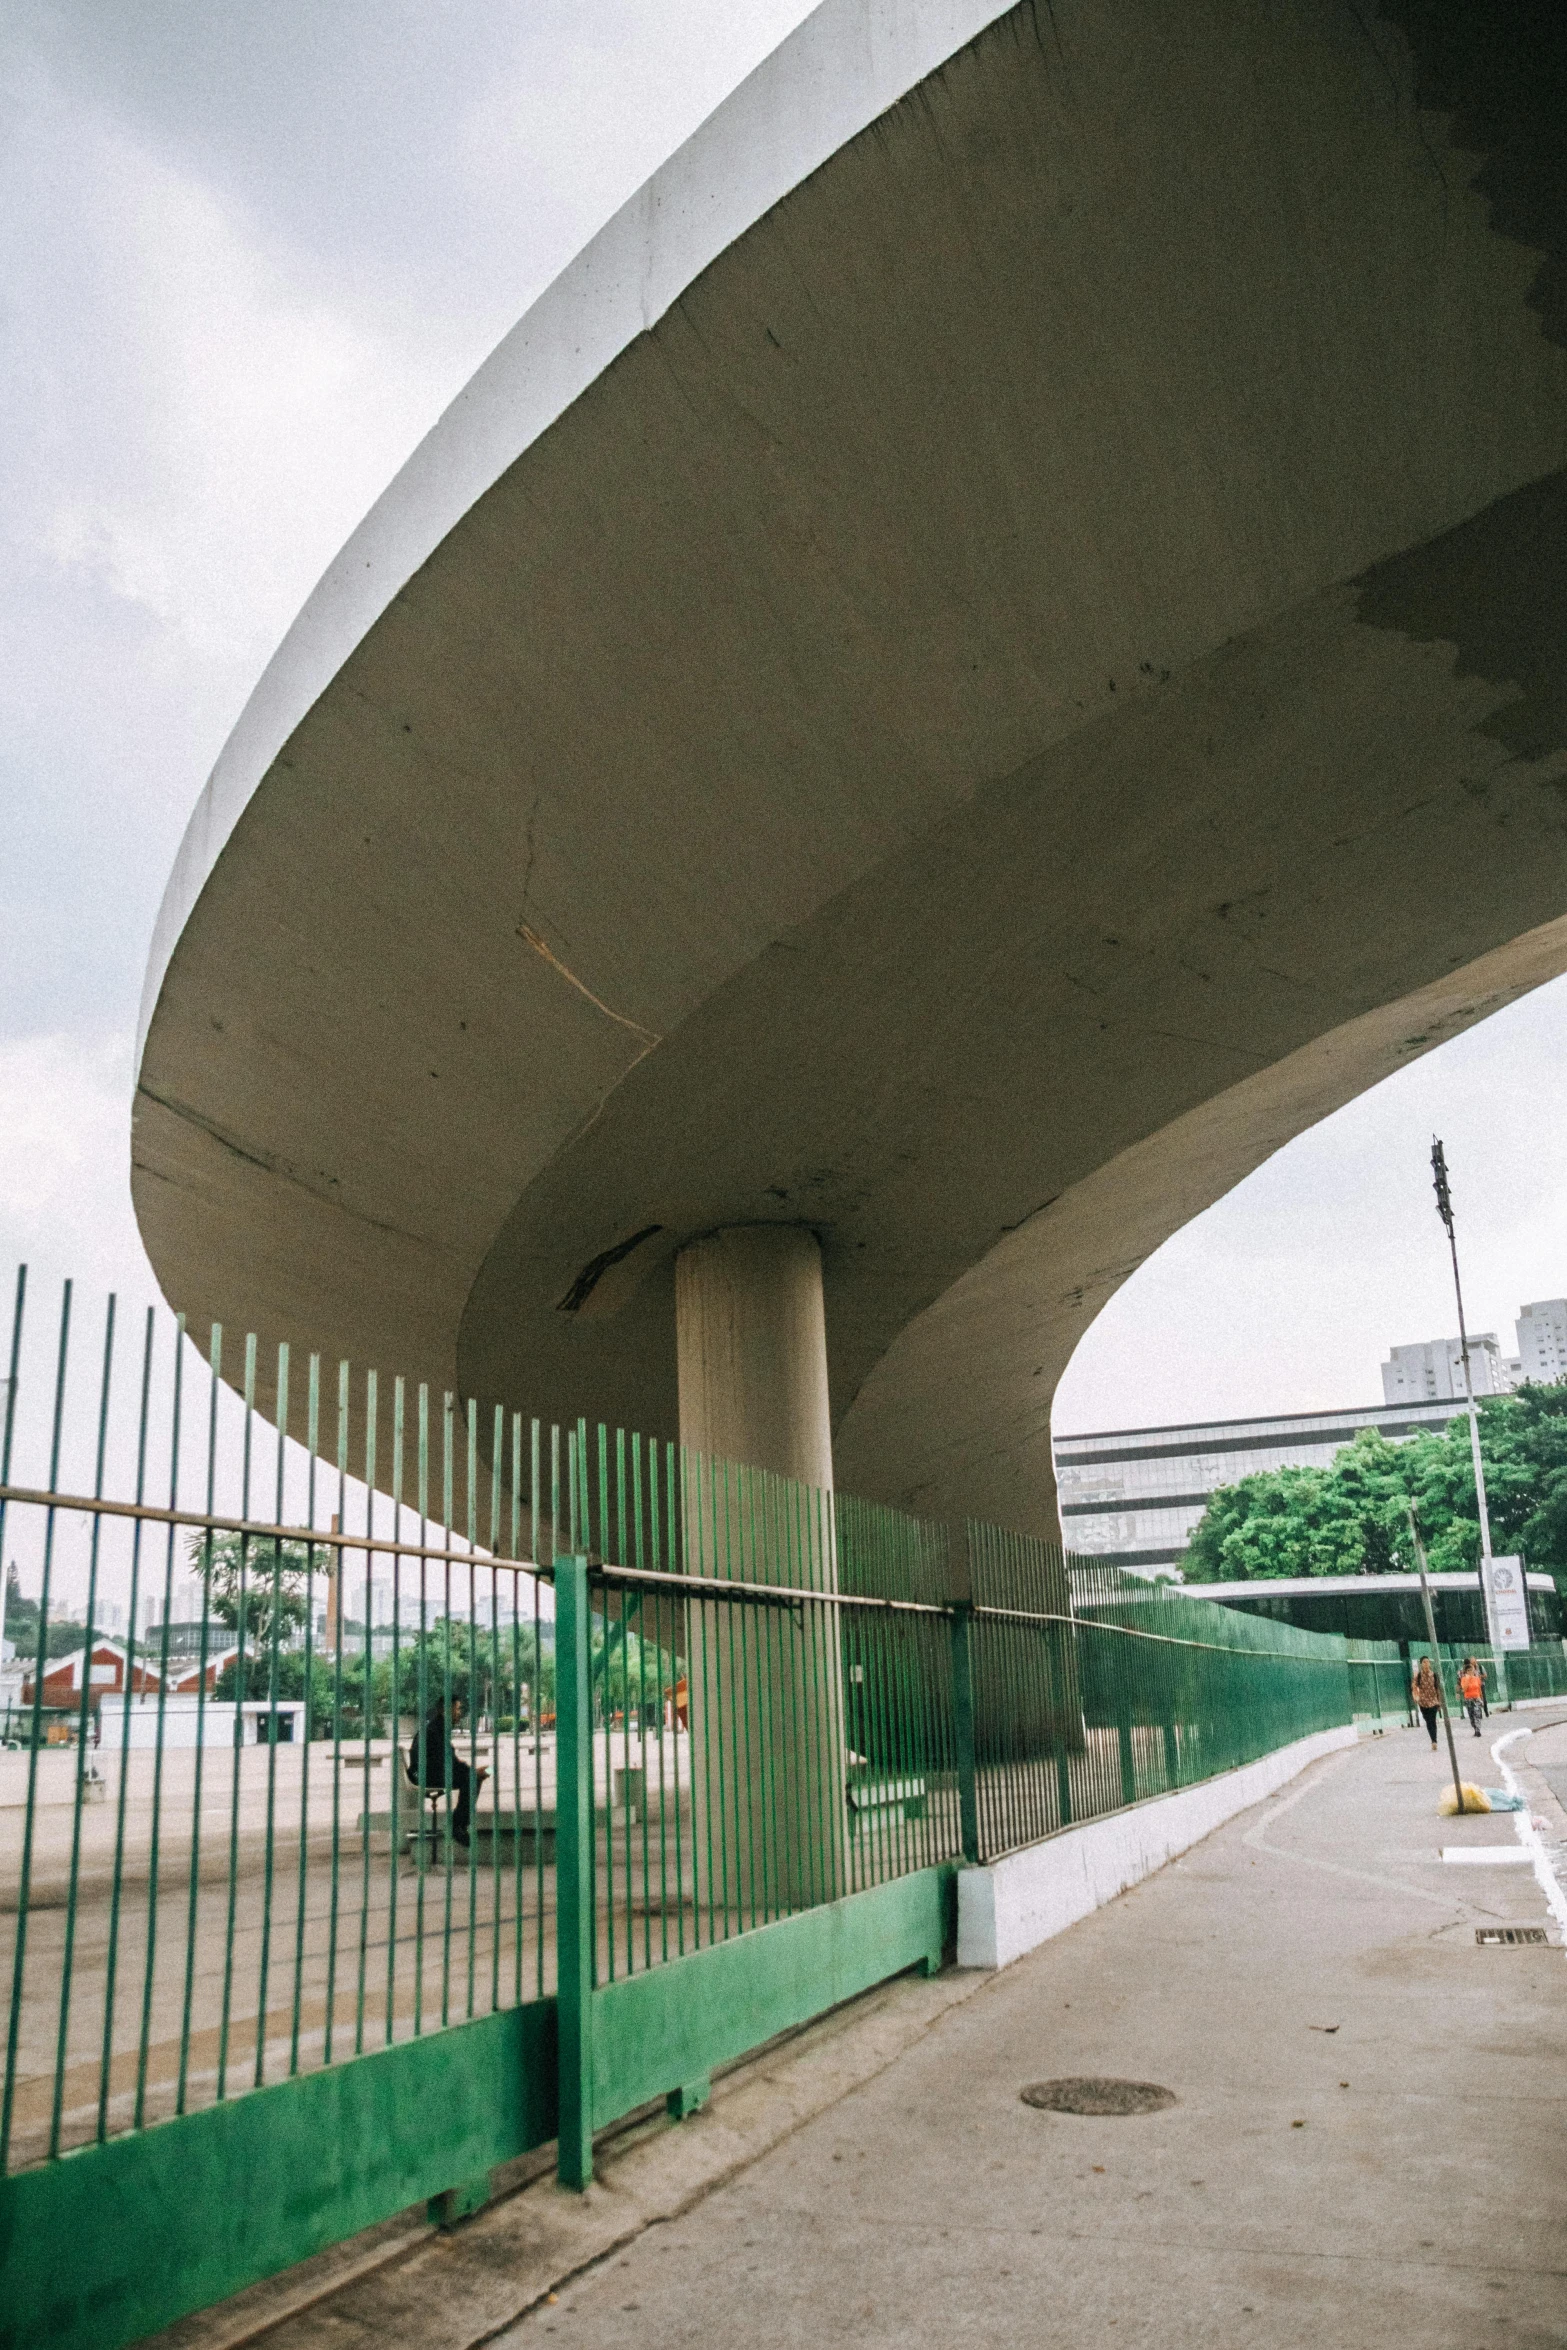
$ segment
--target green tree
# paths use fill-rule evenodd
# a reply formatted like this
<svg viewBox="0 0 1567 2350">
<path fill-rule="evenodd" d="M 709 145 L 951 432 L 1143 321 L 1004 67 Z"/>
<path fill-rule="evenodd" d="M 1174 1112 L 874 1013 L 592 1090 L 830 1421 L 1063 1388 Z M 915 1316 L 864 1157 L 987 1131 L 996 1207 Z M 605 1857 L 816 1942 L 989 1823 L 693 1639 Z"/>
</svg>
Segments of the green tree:
<svg viewBox="0 0 1567 2350">
<path fill-rule="evenodd" d="M 1327 1470 L 1301 1467 L 1259 1473 L 1213 1495 L 1182 1563 L 1187 1581 L 1227 1581 L 1253 1578 L 1391 1571 L 1402 1565 L 1408 1542 L 1400 1450 L 1372 1431 L 1362 1431 Z"/>
<path fill-rule="evenodd" d="M 248 1701 L 307 1702 L 307 1736 L 329 1736 L 334 1717 L 337 1685 L 330 1660 L 314 1655 L 307 1658 L 302 1648 L 278 1649 L 275 1659 L 269 1645 L 245 1651 L 242 1675 L 237 1658 L 229 1657 L 214 1685 L 214 1697 L 228 1702 L 240 1697 Z M 341 1712 L 357 1726 L 361 1708 L 363 1674 L 361 1668 L 345 1673 Z"/>
<path fill-rule="evenodd" d="M 193 1571 L 205 1581 L 209 1613 L 218 1624 L 242 1633 L 246 1649 L 269 1650 L 275 1637 L 280 1647 L 302 1631 L 309 1617 L 313 1576 L 321 1576 L 324 1591 L 329 1552 L 299 1543 L 226 1533 L 210 1537 L 198 1534 L 190 1538 L 189 1554 Z"/>
<path fill-rule="evenodd" d="M 534 1715 L 554 1708 L 555 1671 L 553 1649 L 539 1650 L 532 1623 L 473 1627 L 465 1618 L 440 1618 L 420 1632 L 406 1626 L 400 1631 L 396 1664 L 396 1714 L 406 1720 L 426 1714 L 449 1694 L 461 1698 L 479 1722 L 513 1720 L 523 1711 Z M 393 1710 L 393 1659 L 383 1656 L 376 1665 L 375 1701 L 384 1713 Z"/>
<path fill-rule="evenodd" d="M 1461 1415 L 1444 1428 L 1392 1444 L 1374 1430 L 1362 1430 L 1327 1469 L 1289 1468 L 1258 1474 L 1214 1493 L 1193 1538 L 1183 1567 L 1190 1582 L 1409 1570 L 1414 1564 L 1405 1510 L 1416 1505 L 1431 1567 L 1439 1571 L 1474 1571 L 1479 1561 L 1479 1527 L 1467 1419 Z M 1493 1548 L 1515 1552 L 1567 1589 L 1567 1390 L 1567 1385 L 1525 1388 L 1515 1395 L 1481 1400 L 1481 1439 Z"/>
<path fill-rule="evenodd" d="M 16 1657 L 25 1664 L 37 1658 L 40 1622 L 39 1601 L 23 1596 L 14 1560 L 7 1569 L 7 1591 L 5 1621 L 5 1639 L 14 1649 Z M 52 1660 L 75 1652 L 87 1645 L 88 1633 L 85 1623 L 65 1616 L 51 1615 L 45 1639 L 45 1658 Z M 100 1624 L 93 1629 L 93 1639 L 110 1638 L 121 1642 L 125 1637 Z M 141 1653 L 142 1642 L 132 1643 L 134 1653 Z"/>
<path fill-rule="evenodd" d="M 1535 1570 L 1553 1574 L 1559 1591 L 1567 1592 L 1567 1388 L 1567 1384 L 1527 1386 L 1505 1401 L 1506 1410 L 1500 1414 L 1482 1409 L 1482 1449 L 1496 1546 L 1503 1550 L 1517 1548 Z M 1505 1433 L 1498 1457 L 1498 1494 L 1492 1499 L 1492 1444 L 1486 1432 L 1494 1419 Z"/>
<path fill-rule="evenodd" d="M 619 1622 L 595 1623 L 590 1644 L 590 1669 L 595 1718 L 602 1722 L 629 1711 L 633 1721 L 644 1706 L 650 1714 L 661 1714 L 664 1692 L 677 1677 L 673 1660 L 655 1644 Z"/>
</svg>

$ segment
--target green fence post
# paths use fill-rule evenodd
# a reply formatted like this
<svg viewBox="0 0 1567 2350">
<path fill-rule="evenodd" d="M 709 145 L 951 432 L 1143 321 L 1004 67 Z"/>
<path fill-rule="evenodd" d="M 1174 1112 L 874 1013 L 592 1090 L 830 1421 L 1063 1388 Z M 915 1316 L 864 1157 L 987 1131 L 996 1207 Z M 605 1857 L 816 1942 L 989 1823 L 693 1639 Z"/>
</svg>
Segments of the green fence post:
<svg viewBox="0 0 1567 2350">
<path fill-rule="evenodd" d="M 956 1605 L 952 1617 L 952 1677 L 954 1740 L 959 1798 L 961 1850 L 964 1861 L 976 1864 L 980 1858 L 975 1745 L 975 1710 L 972 1641 L 972 1608 L 968 1602 Z"/>
<path fill-rule="evenodd" d="M 593 1911 L 591 1834 L 594 1797 L 587 1566 L 583 1556 L 567 1556 L 555 1560 L 556 1722 L 557 2007 L 559 2094 L 558 2178 L 563 2185 L 583 2191 L 593 2180 L 593 2073 L 592 2050 Z"/>
<path fill-rule="evenodd" d="M 1070 1636 L 1067 1627 L 1051 1623 L 1046 1634 L 1046 1665 L 1056 1769 L 1058 1826 L 1063 1828 L 1073 1823 L 1073 1813 L 1070 1762 L 1066 1732 L 1066 1703 L 1071 1690 L 1081 1688 L 1081 1673 L 1069 1672 L 1064 1645 Z"/>
</svg>

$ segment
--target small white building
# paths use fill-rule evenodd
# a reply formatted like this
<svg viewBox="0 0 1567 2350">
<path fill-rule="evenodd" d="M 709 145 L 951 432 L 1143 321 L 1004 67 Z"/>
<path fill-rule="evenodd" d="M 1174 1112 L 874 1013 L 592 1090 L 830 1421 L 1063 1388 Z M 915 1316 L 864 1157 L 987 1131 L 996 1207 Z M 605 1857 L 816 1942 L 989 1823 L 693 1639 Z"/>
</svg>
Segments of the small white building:
<svg viewBox="0 0 1567 2350">
<path fill-rule="evenodd" d="M 131 1751 L 155 1749 L 161 1740 L 164 1751 L 202 1747 L 232 1748 L 235 1742 L 235 1703 L 210 1699 L 200 1705 L 197 1695 L 169 1695 L 160 1706 L 156 1697 L 130 1701 L 128 1739 L 124 1732 L 125 1699 L 107 1695 L 101 1702 L 102 1744 L 111 1751 L 126 1743 Z M 274 1705 L 264 1700 L 246 1701 L 237 1708 L 241 1724 L 241 1745 L 302 1744 L 306 1737 L 306 1708 L 303 1701 L 281 1701 Z"/>
</svg>

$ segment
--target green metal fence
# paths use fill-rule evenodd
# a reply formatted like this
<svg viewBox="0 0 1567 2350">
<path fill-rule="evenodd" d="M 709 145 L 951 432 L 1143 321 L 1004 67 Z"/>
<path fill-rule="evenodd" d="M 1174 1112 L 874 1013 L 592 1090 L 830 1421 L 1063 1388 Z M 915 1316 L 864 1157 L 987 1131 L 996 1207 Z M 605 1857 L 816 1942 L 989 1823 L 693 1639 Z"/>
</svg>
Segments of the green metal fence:
<svg viewBox="0 0 1567 2350">
<path fill-rule="evenodd" d="M 544 1630 L 538 1584 L 493 1554 L 520 1545 L 519 1479 L 503 1513 L 501 1471 L 523 1440 L 520 1421 L 495 1422 L 490 1471 L 479 1472 L 476 1417 L 395 1387 L 383 1403 L 372 1372 L 353 1413 L 345 1375 L 326 1405 L 318 1363 L 307 1366 L 301 1446 L 289 1446 L 256 1410 L 257 1347 L 247 1340 L 234 1428 L 220 1427 L 221 1332 L 194 1392 L 192 1350 L 168 1331 L 161 1367 L 150 1313 L 128 1366 L 120 1363 L 112 1301 L 94 1366 L 92 1489 L 65 1500 L 59 1478 L 71 1396 L 71 1300 L 67 1293 L 55 1338 L 46 1477 L 35 1487 L 13 1477 L 20 1376 L 13 1375 L 4 1442 L 8 1550 L 31 1533 L 41 1587 L 0 1764 L 10 1984 L 0 2116 L 0 2170 L 18 2166 L 544 1993 L 548 1964 L 540 1839 L 524 1832 L 544 1807 L 551 1758 L 536 1728 Z M 433 1784 L 419 1725 L 455 1700 L 471 1727 L 454 1741 L 462 1769 L 487 1764 L 496 1808 L 464 1847 L 439 1767 Z M 106 1491 L 118 1373 L 129 1368 L 132 1420 L 120 1460 L 134 1466 L 129 1495 Z M 193 1639 L 174 1647 L 173 1592 L 194 1579 L 201 1595 Z M 377 1641 L 368 1600 L 380 1567 L 390 1593 L 390 1633 Z M 277 1350 L 273 1394 L 280 1424 L 290 1425 L 289 1353 Z M 67 1531 L 77 1533 L 76 1609 L 60 1604 Z M 301 1485 L 298 1517 L 284 1518 L 290 1476 Z M 166 1372 L 160 1427 L 153 1383 Z M 493 1552 L 475 1554 L 482 1519 Z"/>
<path fill-rule="evenodd" d="M 980 1723 L 977 1783 L 980 1855 L 986 1858 L 1064 1827 L 1244 1764 L 1285 1743 L 1348 1720 L 1345 1646 L 1342 1640 L 1265 1622 L 1092 1561 L 1069 1560 L 1037 1540 L 971 1524 L 968 1530 L 973 1668 Z"/>
<path fill-rule="evenodd" d="M 1352 1714 L 1347 1645 L 1220 1608 L 985 1525 L 947 1526 L 581 1422 L 569 1428 L 211 1331 L 204 1352 L 152 1313 L 127 1332 L 111 1303 L 84 1338 L 70 1289 L 46 1329 L 31 1329 L 18 1281 L 0 1462 L 0 1539 L 24 1571 L 0 1758 L 0 1951 L 10 1975 L 0 2127 L 0 2337 L 109 2349 L 425 2196 L 438 2217 L 473 2207 L 493 2167 L 557 2136 L 562 2177 L 585 2183 L 595 2132 L 656 2096 L 697 2103 L 714 2067 L 908 1964 L 935 1965 L 954 1934 L 956 1868 L 1233 1766 Z"/>
<path fill-rule="evenodd" d="M 1532 1702 L 1567 1696 L 1567 1644 L 1545 1641 L 1527 1651 L 1510 1651 L 1500 1658 L 1488 1649 L 1475 1652 L 1487 1672 L 1490 1692 L 1498 1687 L 1498 1666 L 1505 1665 L 1507 1693 L 1511 1703 Z M 1454 1674 L 1464 1652 L 1449 1649 L 1448 1656 Z"/>
<path fill-rule="evenodd" d="M 1456 1716 L 1463 1709 L 1457 1680 L 1466 1658 L 1473 1657 L 1481 1668 L 1485 1683 L 1487 1711 L 1504 1698 L 1508 1706 L 1567 1696 L 1567 1644 L 1551 1640 L 1525 1650 L 1499 1654 L 1487 1646 L 1442 1645 L 1435 1651 L 1449 1707 Z M 1350 1639 L 1347 1643 L 1353 1717 L 1384 1722 L 1412 1721 L 1411 1677 L 1420 1656 L 1432 1653 L 1428 1642 L 1373 1642 Z"/>
<path fill-rule="evenodd" d="M 1440 1645 L 1435 1651 L 1448 1704 L 1456 1714 L 1462 1706 L 1457 1682 L 1465 1660 L 1472 1657 L 1482 1669 L 1488 1711 L 1504 1698 L 1508 1705 L 1567 1695 L 1567 1646 L 1552 1640 L 1526 1649 L 1498 1653 L 1488 1646 Z M 1433 1653 L 1427 1641 L 1409 1642 L 1407 1660 L 1400 1655 L 1401 1692 L 1398 1704 L 1388 1711 L 1410 1711 L 1410 1676 L 1421 1655 Z"/>
<path fill-rule="evenodd" d="M 1412 1720 L 1410 1694 L 1411 1668 L 1397 1642 L 1363 1640 L 1350 1637 L 1346 1642 L 1352 1716 L 1378 1725 Z"/>
</svg>

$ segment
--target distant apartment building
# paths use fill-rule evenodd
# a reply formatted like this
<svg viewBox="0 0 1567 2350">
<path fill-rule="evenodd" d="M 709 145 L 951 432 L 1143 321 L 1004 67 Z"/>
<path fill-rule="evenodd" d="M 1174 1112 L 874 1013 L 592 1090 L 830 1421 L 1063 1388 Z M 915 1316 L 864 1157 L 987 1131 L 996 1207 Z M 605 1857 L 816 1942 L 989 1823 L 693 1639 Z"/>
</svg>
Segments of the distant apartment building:
<svg viewBox="0 0 1567 2350">
<path fill-rule="evenodd" d="M 1554 1299 L 1522 1305 L 1515 1327 L 1518 1347 L 1518 1380 L 1552 1385 L 1567 1379 L 1567 1299 Z"/>
<path fill-rule="evenodd" d="M 1392 1441 L 1444 1427 L 1463 1406 L 1447 1397 L 1390 1406 L 1056 1436 L 1053 1449 L 1066 1548 L 1144 1574 L 1177 1569 L 1212 1492 L 1255 1473 L 1290 1466 L 1326 1467 L 1362 1428 L 1373 1427 Z"/>
<path fill-rule="evenodd" d="M 1380 1372 L 1387 1406 L 1465 1399 L 1465 1388 L 1461 1342 L 1456 1336 L 1393 1347 Z M 1475 1396 L 1508 1393 L 1511 1384 L 1495 1333 L 1472 1334 L 1469 1343 L 1471 1377 Z"/>
<path fill-rule="evenodd" d="M 1503 1357 L 1495 1333 L 1480 1333 L 1470 1338 L 1471 1373 L 1476 1396 L 1511 1392 L 1525 1382 L 1554 1384 L 1567 1380 L 1567 1299 L 1553 1299 L 1523 1304 L 1515 1325 L 1517 1354 Z M 1385 1403 L 1390 1405 L 1464 1398 L 1462 1348 L 1457 1336 L 1393 1347 L 1381 1369 Z"/>
<path fill-rule="evenodd" d="M 175 1570 L 170 1573 L 162 1591 L 155 1588 L 143 1594 L 145 1637 L 150 1639 L 160 1632 L 164 1620 L 186 1627 L 199 1624 L 203 1613 L 205 1590 L 202 1578 Z"/>
</svg>

